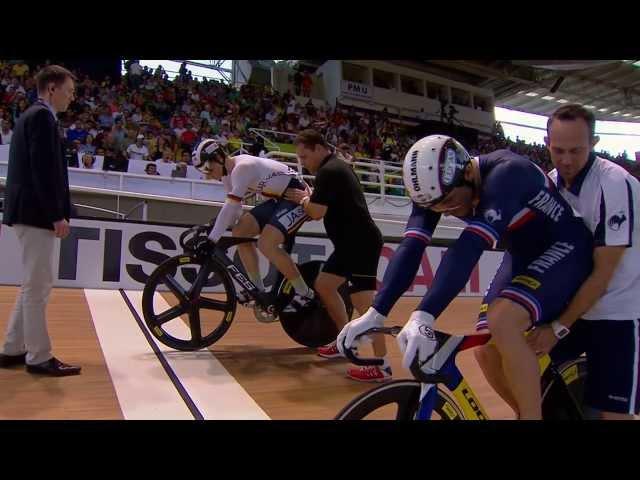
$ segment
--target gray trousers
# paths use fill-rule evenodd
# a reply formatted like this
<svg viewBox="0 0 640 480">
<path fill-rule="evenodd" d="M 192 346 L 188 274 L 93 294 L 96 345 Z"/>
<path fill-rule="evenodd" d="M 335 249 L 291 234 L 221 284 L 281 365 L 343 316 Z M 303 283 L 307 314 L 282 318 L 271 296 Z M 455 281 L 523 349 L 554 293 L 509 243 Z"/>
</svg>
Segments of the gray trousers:
<svg viewBox="0 0 640 480">
<path fill-rule="evenodd" d="M 52 357 L 50 341 L 47 328 L 45 313 L 48 300 L 53 283 L 53 256 L 56 237 L 53 231 L 25 225 L 13 225 L 22 249 L 22 261 L 24 272 L 23 283 L 9 321 L 2 353 L 9 355 L 18 355 L 26 352 L 26 363 L 32 365 L 47 361 Z"/>
</svg>

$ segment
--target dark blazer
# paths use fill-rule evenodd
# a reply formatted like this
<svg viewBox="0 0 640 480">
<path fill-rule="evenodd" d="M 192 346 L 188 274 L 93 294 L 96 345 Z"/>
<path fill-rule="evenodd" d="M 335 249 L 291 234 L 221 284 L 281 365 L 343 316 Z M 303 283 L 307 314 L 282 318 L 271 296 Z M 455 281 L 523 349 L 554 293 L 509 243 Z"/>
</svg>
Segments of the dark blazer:
<svg viewBox="0 0 640 480">
<path fill-rule="evenodd" d="M 53 222 L 70 218 L 71 210 L 67 166 L 63 158 L 62 141 L 56 120 L 50 110 L 43 103 L 37 102 L 20 115 L 15 127 L 10 147 L 8 169 L 5 192 L 3 223 L 8 225 L 19 224 L 28 225 L 53 230 Z"/>
</svg>

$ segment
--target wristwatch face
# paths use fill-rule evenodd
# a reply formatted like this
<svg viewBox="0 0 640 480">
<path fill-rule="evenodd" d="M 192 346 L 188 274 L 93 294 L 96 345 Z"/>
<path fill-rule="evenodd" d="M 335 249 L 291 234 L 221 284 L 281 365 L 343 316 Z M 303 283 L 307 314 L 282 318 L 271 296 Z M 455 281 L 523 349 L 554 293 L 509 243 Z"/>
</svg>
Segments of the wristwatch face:
<svg viewBox="0 0 640 480">
<path fill-rule="evenodd" d="M 553 329 L 556 336 L 560 339 L 564 338 L 570 331 L 569 329 L 562 325 L 557 323 L 553 325 Z"/>
</svg>

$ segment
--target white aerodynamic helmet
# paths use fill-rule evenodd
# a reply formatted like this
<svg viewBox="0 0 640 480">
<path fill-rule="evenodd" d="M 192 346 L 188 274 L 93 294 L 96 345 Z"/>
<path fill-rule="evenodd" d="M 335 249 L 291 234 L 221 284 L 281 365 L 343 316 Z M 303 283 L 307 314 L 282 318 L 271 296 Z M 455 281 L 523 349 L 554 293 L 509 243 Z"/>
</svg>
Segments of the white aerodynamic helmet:
<svg viewBox="0 0 640 480">
<path fill-rule="evenodd" d="M 224 167 L 224 162 L 217 159 L 216 154 L 221 154 L 226 157 L 226 153 L 220 144 L 214 140 L 210 139 L 205 139 L 200 143 L 192 153 L 192 163 L 199 171 L 207 170 L 211 170 L 211 163 L 221 163 Z"/>
<path fill-rule="evenodd" d="M 416 142 L 408 151 L 405 157 L 403 167 L 403 178 L 405 187 L 414 203 L 423 208 L 429 208 L 438 202 L 453 189 L 464 184 L 464 169 L 471 159 L 465 148 L 457 141 L 451 137 L 443 135 L 430 135 Z"/>
</svg>

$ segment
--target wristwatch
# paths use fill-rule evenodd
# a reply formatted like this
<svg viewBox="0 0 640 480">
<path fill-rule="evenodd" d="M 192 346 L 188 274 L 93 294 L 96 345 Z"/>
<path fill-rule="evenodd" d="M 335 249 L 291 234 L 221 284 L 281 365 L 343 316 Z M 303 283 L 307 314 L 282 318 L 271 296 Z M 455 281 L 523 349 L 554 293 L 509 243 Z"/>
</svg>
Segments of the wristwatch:
<svg viewBox="0 0 640 480">
<path fill-rule="evenodd" d="M 570 330 L 558 321 L 554 321 L 552 322 L 551 323 L 551 327 L 557 339 L 561 339 L 568 335 L 570 332 Z"/>
</svg>

